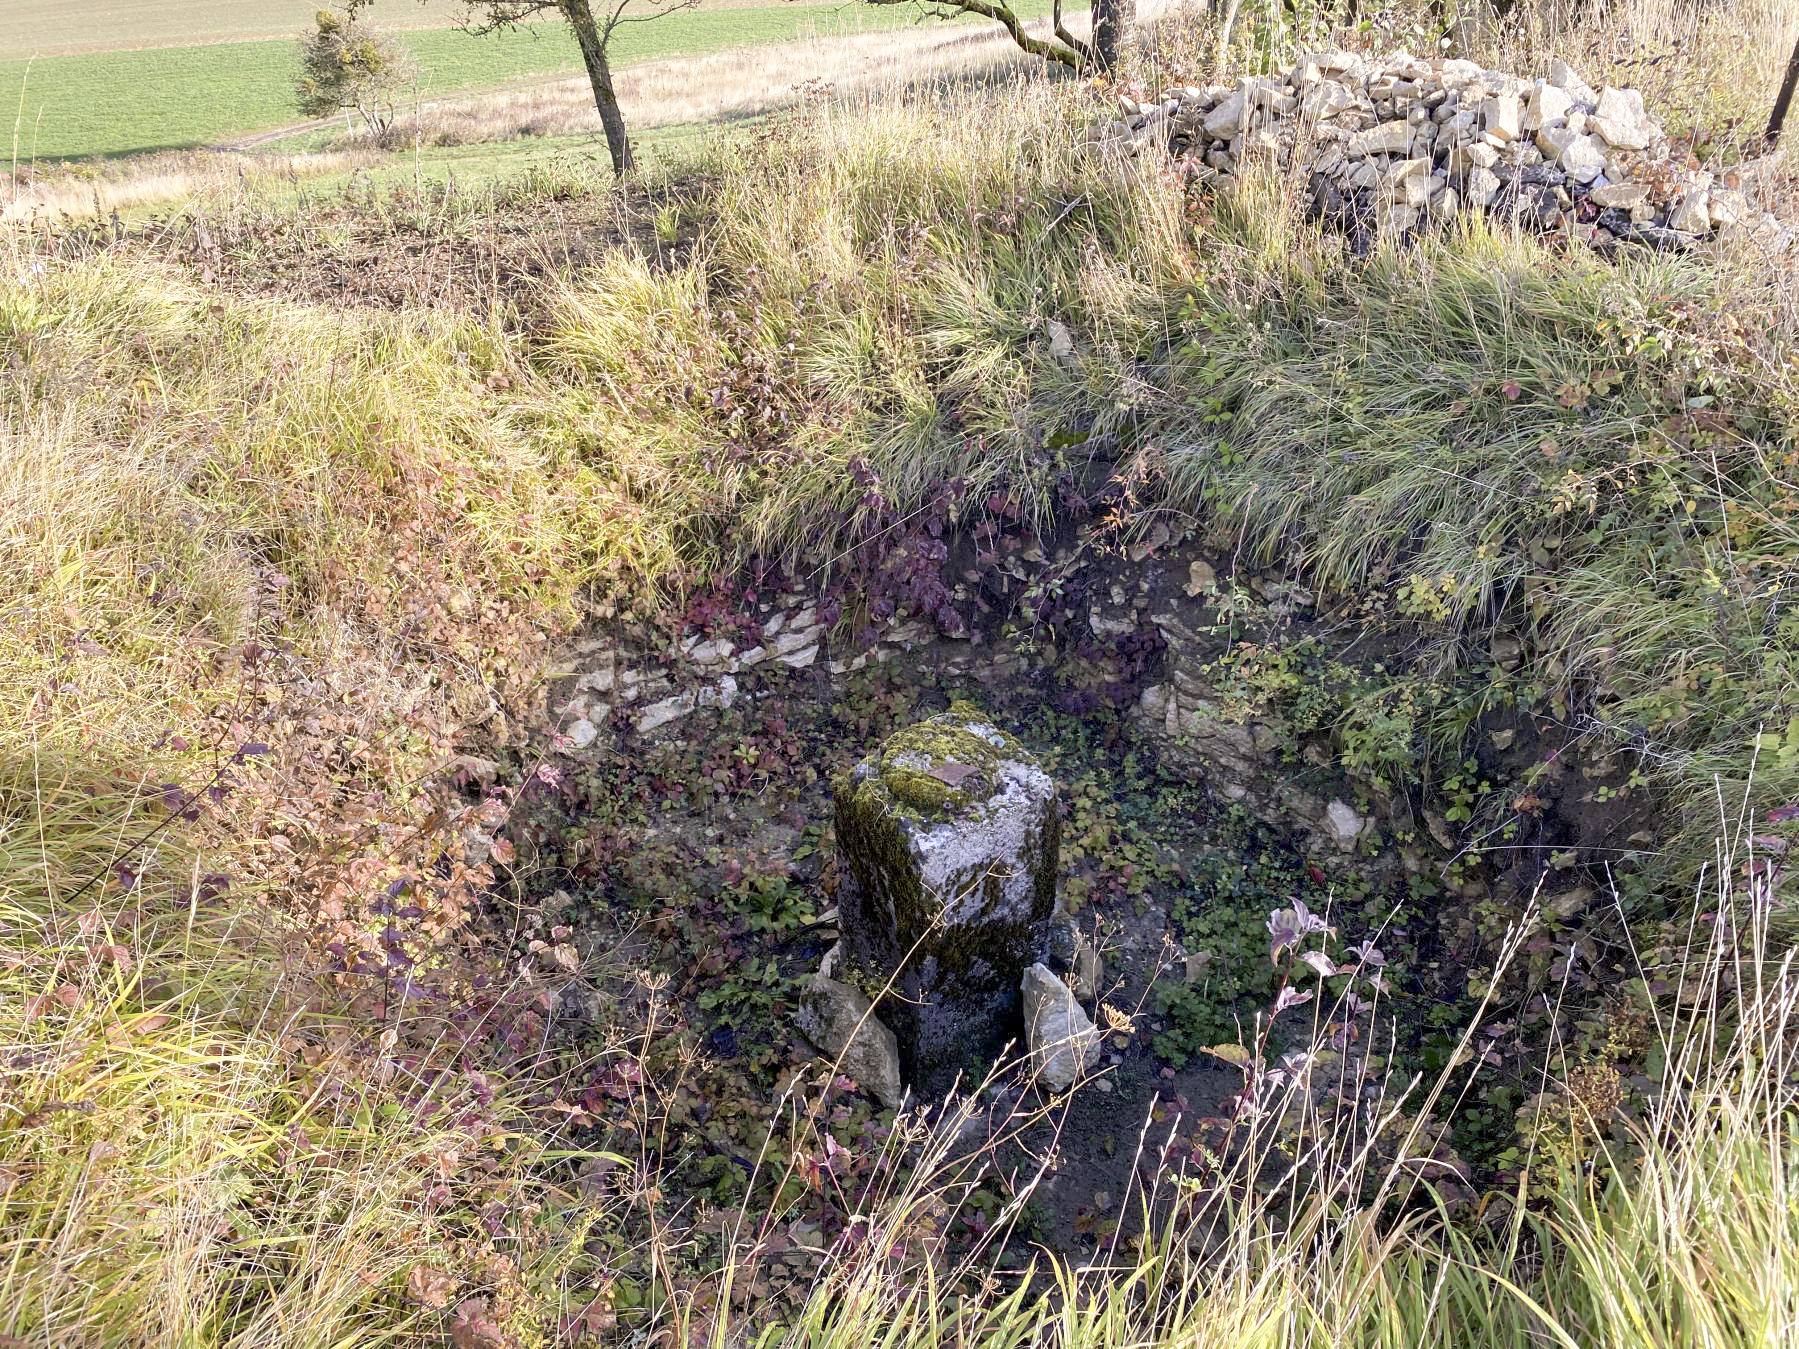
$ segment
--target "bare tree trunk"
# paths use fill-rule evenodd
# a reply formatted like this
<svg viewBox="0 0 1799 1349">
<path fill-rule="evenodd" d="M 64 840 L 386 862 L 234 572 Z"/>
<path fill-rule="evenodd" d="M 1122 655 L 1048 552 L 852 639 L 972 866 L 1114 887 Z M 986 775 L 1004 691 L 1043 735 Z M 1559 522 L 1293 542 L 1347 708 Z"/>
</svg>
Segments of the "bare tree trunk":
<svg viewBox="0 0 1799 1349">
<path fill-rule="evenodd" d="M 1136 0 L 1094 0 L 1092 8 L 1092 45 L 1095 62 L 1101 70 L 1110 71 L 1116 69 L 1119 53 L 1131 42 L 1136 20 Z"/>
<path fill-rule="evenodd" d="M 589 0 L 557 0 L 558 6 L 574 32 L 581 51 L 605 134 L 615 175 L 622 175 L 632 168 L 634 163 L 626 126 L 613 86 L 604 37 L 599 31 Z"/>
<path fill-rule="evenodd" d="M 1795 86 L 1799 84 L 1799 40 L 1796 40 L 1770 119 L 1764 142 L 1771 148 L 1776 144 L 1795 92 Z"/>
</svg>

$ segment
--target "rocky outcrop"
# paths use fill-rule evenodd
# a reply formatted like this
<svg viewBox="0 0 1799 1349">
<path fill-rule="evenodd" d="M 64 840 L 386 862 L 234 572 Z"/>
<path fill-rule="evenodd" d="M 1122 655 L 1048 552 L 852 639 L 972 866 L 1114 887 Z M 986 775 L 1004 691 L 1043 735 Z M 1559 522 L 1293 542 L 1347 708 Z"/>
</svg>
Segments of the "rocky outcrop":
<svg viewBox="0 0 1799 1349">
<path fill-rule="evenodd" d="M 1376 233 L 1398 235 L 1449 221 L 1465 210 L 1493 213 L 1602 247 L 1627 240 L 1659 247 L 1687 246 L 1711 235 L 1746 236 L 1781 247 L 1794 243 L 1795 231 L 1750 203 L 1737 170 L 1722 174 L 1686 166 L 1634 88 L 1591 88 L 1563 61 L 1535 79 L 1495 70 L 1464 60 L 1425 60 L 1402 53 L 1380 58 L 1332 50 L 1303 57 L 1288 72 L 1205 88 L 1181 87 L 1147 106 L 1126 99 L 1109 137 L 1131 154 L 1163 148 L 1195 175 L 1226 187 L 1257 162 L 1303 176 L 1319 215 Z"/>
<path fill-rule="evenodd" d="M 838 896 L 846 977 L 865 988 L 890 991 L 879 1002 L 880 1015 L 893 1026 L 906 1079 L 927 1093 L 938 1093 L 964 1072 L 979 1077 L 1004 1042 L 1017 1034 L 1019 980 L 1042 942 L 1053 910 L 1058 867 L 1059 816 L 1055 784 L 1025 749 L 968 703 L 955 703 L 949 711 L 896 734 L 835 786 L 835 825 L 843 877 Z"/>
</svg>

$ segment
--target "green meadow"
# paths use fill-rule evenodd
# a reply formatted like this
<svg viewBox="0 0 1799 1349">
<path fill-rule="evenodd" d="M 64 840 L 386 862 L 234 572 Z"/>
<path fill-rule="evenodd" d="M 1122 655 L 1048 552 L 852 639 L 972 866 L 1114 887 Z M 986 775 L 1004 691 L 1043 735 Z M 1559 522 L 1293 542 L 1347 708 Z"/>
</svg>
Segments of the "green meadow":
<svg viewBox="0 0 1799 1349">
<path fill-rule="evenodd" d="M 0 115 L 12 124 L 0 154 L 14 163 L 112 156 L 206 145 L 300 120 L 291 102 L 295 65 L 293 40 L 269 39 L 0 60 Z M 891 28 L 918 21 L 914 10 L 818 3 L 761 5 L 684 12 L 619 29 L 612 48 L 616 66 L 859 28 Z M 578 53 L 560 23 L 544 23 L 478 38 L 451 27 L 403 33 L 425 73 L 419 92 L 424 97 L 580 72 Z M 402 19 L 402 10 L 376 17 Z"/>
</svg>

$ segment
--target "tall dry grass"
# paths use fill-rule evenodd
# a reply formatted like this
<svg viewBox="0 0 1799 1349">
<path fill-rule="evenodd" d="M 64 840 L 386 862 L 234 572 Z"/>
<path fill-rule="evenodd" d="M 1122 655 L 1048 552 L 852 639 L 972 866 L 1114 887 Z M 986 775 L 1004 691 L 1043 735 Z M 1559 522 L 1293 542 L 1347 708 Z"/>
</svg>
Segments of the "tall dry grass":
<svg viewBox="0 0 1799 1349">
<path fill-rule="evenodd" d="M 1138 1141 L 1140 1187 L 1117 1202 L 1146 1216 L 1142 1238 L 1110 1244 L 1084 1264 L 1042 1250 L 1033 1260 L 989 1258 L 972 1271 L 945 1263 L 929 1238 L 982 1158 L 953 1143 L 969 1112 L 953 1106 L 925 1137 L 921 1164 L 829 1259 L 811 1297 L 787 1323 L 764 1327 L 757 1343 L 820 1349 L 876 1344 L 898 1349 L 933 1349 L 946 1343 L 1096 1349 L 1240 1349 L 1512 1349 L 1523 1344 L 1588 1349 L 1776 1349 L 1799 1333 L 1799 966 L 1771 935 L 1767 900 L 1734 884 L 1749 859 L 1721 849 L 1697 903 L 1714 921 L 1696 926 L 1675 970 L 1680 996 L 1647 1013 L 1666 1072 L 1648 1116 L 1620 1129 L 1605 1113 L 1603 1076 L 1546 1062 L 1543 1077 L 1564 1126 L 1539 1137 L 1520 1187 L 1452 1210 L 1432 1179 L 1426 1109 L 1449 1109 L 1479 1082 L 1385 1079 L 1352 1122 L 1333 1116 L 1330 1144 L 1310 1152 L 1286 1144 L 1344 1072 L 1346 1042 L 1373 1053 L 1385 1042 L 1380 1013 L 1322 1006 L 1311 1040 L 1274 1063 L 1246 1068 L 1245 1105 L 1210 1163 L 1162 1164 L 1160 1149 L 1186 1122 L 1144 1122 Z M 1053 1145 L 1021 1173 L 990 1250 L 998 1251 L 1056 1156 Z M 754 1280 L 762 1246 L 742 1240 L 722 1278 L 727 1287 Z M 709 1347 L 732 1343 L 729 1327 L 678 1311 L 681 1330 Z M 1054 1131 L 1054 1107 L 1008 1116 L 1006 1129 Z M 779 1228 L 778 1214 L 745 1225 L 757 1237 Z"/>
<path fill-rule="evenodd" d="M 504 663 L 529 664 L 528 643 L 498 637 L 509 604 L 544 622 L 532 554 L 568 520 L 546 495 L 544 468 L 484 405 L 494 346 L 479 329 L 227 301 L 147 260 L 64 258 L 17 235 L 5 242 L 0 316 L 0 586 L 8 596 L 0 635 L 0 1041 L 0 1336 L 31 1345 L 336 1345 L 410 1336 L 439 1312 L 407 1289 L 415 1270 L 446 1263 L 521 1302 L 525 1247 L 475 1238 L 470 1205 L 517 1192 L 522 1175 L 485 1166 L 515 1128 L 507 1103 L 490 1112 L 441 1019 L 328 955 L 380 931 L 366 905 L 399 877 L 441 933 L 456 931 L 482 875 L 466 873 L 456 804 L 421 789 L 461 723 L 488 706 Z M 460 547 L 437 527 L 475 543 L 476 570 L 459 578 L 441 565 Z M 422 971 L 441 964 L 423 927 L 408 936 Z M 417 886 L 447 865 L 461 880 Z"/>
</svg>

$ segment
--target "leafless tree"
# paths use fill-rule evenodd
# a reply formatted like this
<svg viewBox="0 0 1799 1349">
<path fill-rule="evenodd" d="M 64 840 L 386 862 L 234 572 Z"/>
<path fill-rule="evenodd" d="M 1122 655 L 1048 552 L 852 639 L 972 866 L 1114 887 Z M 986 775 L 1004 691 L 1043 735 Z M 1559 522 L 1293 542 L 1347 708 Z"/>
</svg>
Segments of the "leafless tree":
<svg viewBox="0 0 1799 1349">
<path fill-rule="evenodd" d="M 626 123 L 614 89 L 608 56 L 610 43 L 620 28 L 628 24 L 652 21 L 697 6 L 697 0 L 587 0 L 461 0 L 465 7 L 464 29 L 479 36 L 507 29 L 550 15 L 560 15 L 576 38 L 605 134 L 614 172 L 622 175 L 634 165 Z M 348 0 L 351 11 L 369 5 L 374 0 Z"/>
</svg>

